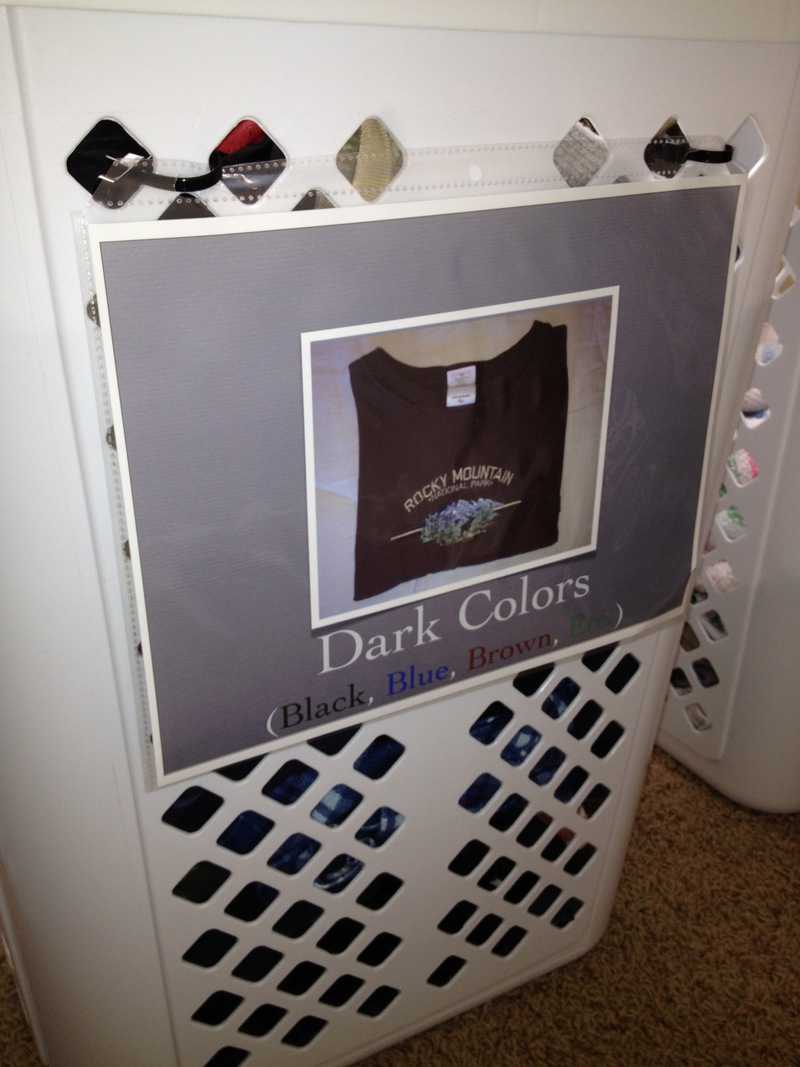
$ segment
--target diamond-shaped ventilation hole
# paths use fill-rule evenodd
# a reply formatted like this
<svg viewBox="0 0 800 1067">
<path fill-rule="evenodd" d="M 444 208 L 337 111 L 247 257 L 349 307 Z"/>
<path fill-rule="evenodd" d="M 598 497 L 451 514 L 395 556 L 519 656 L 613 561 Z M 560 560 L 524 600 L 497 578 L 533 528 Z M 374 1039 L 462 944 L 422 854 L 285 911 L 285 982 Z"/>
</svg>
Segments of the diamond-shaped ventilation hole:
<svg viewBox="0 0 800 1067">
<path fill-rule="evenodd" d="M 373 1018 L 377 1017 L 383 1013 L 391 1004 L 399 994 L 399 990 L 395 988 L 387 986 L 379 986 L 358 1008 L 358 1013 Z"/>
<path fill-rule="evenodd" d="M 577 765 L 571 769 L 559 784 L 554 793 L 554 797 L 563 803 L 568 803 L 572 800 L 588 778 L 588 772 Z"/>
<path fill-rule="evenodd" d="M 752 115 L 748 115 L 732 135 L 726 141 L 734 148 L 733 165 L 750 177 L 766 156 L 767 146 L 758 124 Z"/>
<path fill-rule="evenodd" d="M 250 922 L 255 921 L 263 912 L 278 896 L 277 890 L 259 881 L 254 881 L 247 884 L 233 899 L 225 909 L 226 913 L 243 921 Z"/>
<path fill-rule="evenodd" d="M 575 851 L 564 866 L 564 870 L 571 875 L 575 876 L 579 874 L 596 853 L 596 848 L 590 844 L 584 844 Z"/>
<path fill-rule="evenodd" d="M 193 866 L 187 873 L 174 887 L 172 891 L 174 895 L 198 904 L 206 902 L 221 886 L 230 876 L 230 871 L 215 864 L 205 861 L 201 861 Z"/>
<path fill-rule="evenodd" d="M 552 779 L 565 760 L 565 754 L 558 748 L 550 746 L 530 771 L 529 777 L 534 783 L 540 786 L 546 786 Z"/>
<path fill-rule="evenodd" d="M 562 717 L 581 689 L 573 679 L 566 677 L 560 680 L 542 704 L 542 709 L 550 718 L 557 719 Z"/>
<path fill-rule="evenodd" d="M 241 855 L 248 854 L 259 844 L 274 825 L 273 821 L 254 811 L 248 810 L 239 814 L 220 836 L 217 840 L 217 844 Z"/>
<path fill-rule="evenodd" d="M 758 477 L 758 465 L 746 448 L 737 448 L 727 459 L 727 468 L 731 472 L 731 476 L 741 490 Z"/>
<path fill-rule="evenodd" d="M 490 892 L 495 891 L 510 874 L 517 864 L 508 857 L 500 857 L 493 862 L 478 882 L 479 887 Z"/>
<path fill-rule="evenodd" d="M 502 918 L 494 914 L 490 914 L 483 917 L 470 932 L 466 939 L 468 943 L 477 946 L 483 945 L 496 931 L 502 923 Z"/>
<path fill-rule="evenodd" d="M 361 726 L 357 726 L 349 727 L 330 733 L 325 734 L 308 742 L 309 745 L 325 755 L 332 756 L 338 754 L 360 730 Z"/>
<path fill-rule="evenodd" d="M 462 900 L 452 907 L 449 912 L 445 915 L 438 925 L 438 929 L 448 934 L 454 934 L 458 933 L 477 910 L 477 906 L 467 900 Z"/>
<path fill-rule="evenodd" d="M 756 429 L 765 423 L 770 416 L 771 410 L 765 399 L 761 389 L 757 387 L 751 387 L 746 392 L 743 398 L 741 412 L 744 423 L 750 429 Z"/>
<path fill-rule="evenodd" d="M 320 1003 L 333 1007 L 340 1007 L 347 1003 L 357 991 L 363 987 L 365 981 L 355 976 L 347 974 L 339 977 L 320 997 Z"/>
<path fill-rule="evenodd" d="M 325 972 L 325 968 L 310 961 L 304 961 L 295 966 L 279 983 L 277 987 L 278 991 L 300 996 L 306 993 L 312 986 Z"/>
<path fill-rule="evenodd" d="M 557 928 L 562 929 L 567 926 L 573 921 L 583 905 L 583 902 L 578 899 L 573 897 L 568 899 L 560 908 L 552 919 L 552 925 Z"/>
<path fill-rule="evenodd" d="M 485 745 L 490 745 L 506 727 L 513 717 L 513 712 L 500 701 L 493 701 L 484 711 L 472 725 L 469 732 L 474 739 Z"/>
<path fill-rule="evenodd" d="M 539 881 L 539 876 L 533 872 L 526 871 L 516 880 L 505 894 L 503 899 L 512 904 L 520 904 Z"/>
<path fill-rule="evenodd" d="M 561 856 L 568 846 L 573 841 L 575 836 L 574 832 L 566 828 L 562 828 L 554 836 L 543 849 L 541 854 L 544 859 L 550 862 L 555 862 Z"/>
<path fill-rule="evenodd" d="M 501 786 L 501 782 L 491 774 L 481 773 L 460 797 L 458 802 L 460 806 L 473 813 L 477 813 L 485 807 Z"/>
<path fill-rule="evenodd" d="M 162 821 L 185 832 L 196 832 L 211 818 L 223 803 L 223 798 L 199 786 L 192 786 L 184 791 L 173 803 L 162 816 Z"/>
<path fill-rule="evenodd" d="M 239 1067 L 249 1058 L 250 1054 L 248 1051 L 231 1046 L 225 1046 L 217 1051 L 206 1063 L 203 1067 Z"/>
<path fill-rule="evenodd" d="M 578 814 L 587 819 L 593 817 L 606 801 L 610 795 L 610 791 L 604 784 L 596 784 L 585 796 L 578 808 Z"/>
<path fill-rule="evenodd" d="M 680 640 L 680 646 L 685 651 L 693 651 L 699 647 L 700 643 L 695 632 L 688 623 L 684 623 Z"/>
<path fill-rule="evenodd" d="M 369 966 L 377 967 L 386 961 L 389 957 L 401 944 L 401 938 L 387 931 L 376 936 L 361 952 L 357 957 L 358 961 Z"/>
<path fill-rule="evenodd" d="M 354 763 L 354 768 L 360 773 L 373 780 L 377 780 L 385 776 L 402 755 L 406 747 L 387 735 L 381 735 L 372 741 Z"/>
<path fill-rule="evenodd" d="M 376 911 L 381 909 L 387 904 L 403 885 L 403 880 L 389 873 L 382 873 L 375 878 L 357 898 L 357 903 L 370 910 Z"/>
<path fill-rule="evenodd" d="M 462 958 L 455 956 L 449 956 L 437 966 L 427 979 L 428 983 L 436 987 L 443 987 L 447 985 L 452 981 L 465 965 L 466 961 Z"/>
<path fill-rule="evenodd" d="M 280 917 L 273 927 L 274 931 L 288 938 L 296 939 L 304 935 L 319 918 L 323 913 L 323 908 L 306 901 L 297 901 Z"/>
<path fill-rule="evenodd" d="M 294 1025 L 282 1039 L 283 1043 L 291 1047 L 302 1048 L 307 1046 L 320 1034 L 327 1024 L 325 1020 L 312 1016 L 305 1016 Z"/>
<path fill-rule="evenodd" d="M 711 662 L 706 658 L 702 658 L 693 662 L 692 666 L 697 677 L 701 685 L 705 688 L 710 688 L 719 684 L 719 677 Z"/>
<path fill-rule="evenodd" d="M 358 875 L 362 870 L 365 864 L 360 860 L 344 853 L 335 857 L 320 873 L 314 881 L 315 886 L 329 893 L 337 894 L 343 891 Z"/>
<path fill-rule="evenodd" d="M 675 117 L 670 117 L 661 126 L 644 150 L 644 160 L 650 171 L 663 177 L 672 178 L 677 174 L 685 159 L 689 146 L 687 139 Z"/>
<path fill-rule="evenodd" d="M 298 760 L 288 760 L 263 787 L 262 792 L 271 799 L 285 805 L 294 804 L 310 787 L 319 775 L 317 771 Z"/>
<path fill-rule="evenodd" d="M 264 1037 L 287 1015 L 287 1009 L 271 1004 L 263 1004 L 254 1011 L 247 1018 L 239 1028 L 240 1032 L 255 1037 Z"/>
<path fill-rule="evenodd" d="M 465 845 L 450 863 L 448 869 L 457 875 L 466 876 L 470 874 L 488 854 L 490 847 L 477 840 L 473 839 Z"/>
<path fill-rule="evenodd" d="M 501 758 L 512 766 L 517 766 L 524 762 L 541 739 L 541 734 L 530 726 L 524 726 L 517 733 L 506 745 L 501 753 Z"/>
<path fill-rule="evenodd" d="M 613 750 L 624 733 L 624 728 L 617 722 L 612 720 L 602 730 L 592 745 L 590 750 L 592 754 L 599 758 L 604 758 Z"/>
<path fill-rule="evenodd" d="M 553 164 L 569 187 L 579 187 L 587 185 L 602 168 L 608 159 L 610 152 L 606 142 L 589 119 L 581 116 L 571 127 L 553 151 Z"/>
<path fill-rule="evenodd" d="M 700 624 L 706 634 L 711 641 L 718 641 L 728 636 L 728 631 L 722 618 L 716 610 L 709 610 L 700 617 Z"/>
<path fill-rule="evenodd" d="M 335 827 L 341 825 L 345 820 L 363 800 L 363 795 L 344 784 L 340 784 L 333 787 L 319 802 L 311 813 L 311 817 L 322 824 Z"/>
<path fill-rule="evenodd" d="M 377 809 L 365 822 L 355 834 L 356 839 L 370 847 L 377 848 L 385 844 L 396 831 L 403 825 L 405 818 L 402 814 L 389 807 L 383 806 Z"/>
<path fill-rule="evenodd" d="M 254 982 L 259 982 L 271 972 L 283 958 L 283 954 L 264 946 L 256 946 L 242 959 L 232 972 L 233 976 L 245 981 Z"/>
<path fill-rule="evenodd" d="M 610 673 L 607 678 L 605 683 L 607 688 L 615 694 L 619 694 L 633 678 L 638 671 L 640 663 L 632 654 L 628 653 L 617 664 Z"/>
<path fill-rule="evenodd" d="M 230 934 L 217 929 L 211 929 L 203 933 L 187 950 L 182 957 L 184 961 L 206 968 L 211 967 L 218 963 L 229 950 L 236 944 L 237 938 Z"/>
<path fill-rule="evenodd" d="M 527 697 L 532 696 L 540 690 L 554 669 L 554 664 L 546 664 L 522 672 L 515 677 L 513 681 L 514 687 L 520 692 Z"/>
<path fill-rule="evenodd" d="M 222 167 L 221 179 L 232 194 L 244 203 L 252 204 L 259 200 L 283 172 L 286 162 L 286 157 L 282 150 L 257 121 L 248 118 L 238 121 L 209 155 L 209 165 L 211 169 Z"/>
<path fill-rule="evenodd" d="M 506 831 L 513 825 L 528 805 L 527 800 L 519 794 L 513 793 L 508 796 L 497 809 L 489 820 L 490 826 L 501 831 Z"/>
<path fill-rule="evenodd" d="M 674 668 L 671 673 L 670 679 L 670 683 L 673 689 L 678 696 L 682 696 L 691 693 L 692 688 L 686 673 L 680 668 Z"/>
<path fill-rule="evenodd" d="M 243 1001 L 244 997 L 225 991 L 216 991 L 209 996 L 192 1015 L 192 1020 L 208 1025 L 218 1025 L 226 1020 Z"/>
<path fill-rule="evenodd" d="M 343 918 L 336 921 L 317 943 L 319 948 L 331 954 L 337 955 L 345 952 L 365 928 L 364 924 L 348 918 Z"/>
<path fill-rule="evenodd" d="M 567 728 L 567 732 L 572 736 L 579 740 L 584 739 L 597 722 L 603 713 L 603 709 L 598 703 L 593 700 L 589 700 L 573 717 Z"/>
<path fill-rule="evenodd" d="M 382 120 L 373 116 L 364 120 L 341 147 L 336 157 L 336 167 L 366 201 L 373 201 L 383 193 L 402 169 L 404 158 L 402 147 Z"/>
<path fill-rule="evenodd" d="M 492 953 L 501 957 L 507 957 L 514 951 L 526 936 L 526 931 L 522 928 L 518 926 L 513 926 L 505 932 L 492 949 Z"/>
<path fill-rule="evenodd" d="M 529 913 L 538 916 L 543 916 L 554 903 L 561 894 L 561 890 L 557 886 L 550 884 L 545 887 L 536 897 L 528 909 Z"/>
<path fill-rule="evenodd" d="M 247 777 L 263 760 L 264 756 L 257 756 L 234 763 L 218 770 L 216 773 L 233 781 L 240 781 Z"/>
<path fill-rule="evenodd" d="M 700 704 L 692 703 L 685 706 L 684 711 L 685 716 L 690 727 L 697 732 L 704 732 L 711 729 L 713 724 L 710 716 Z"/>
<path fill-rule="evenodd" d="M 268 865 L 286 874 L 291 875 L 297 874 L 314 856 L 320 848 L 320 843 L 304 834 L 300 833 L 291 834 L 268 860 Z"/>
<path fill-rule="evenodd" d="M 590 651 L 586 653 L 582 656 L 581 661 L 586 668 L 593 672 L 597 672 L 607 661 L 618 646 L 616 642 Z"/>
<path fill-rule="evenodd" d="M 541 811 L 535 814 L 518 835 L 516 839 L 518 843 L 524 847 L 532 847 L 539 839 L 552 822 L 552 817 L 545 812 Z"/>
</svg>

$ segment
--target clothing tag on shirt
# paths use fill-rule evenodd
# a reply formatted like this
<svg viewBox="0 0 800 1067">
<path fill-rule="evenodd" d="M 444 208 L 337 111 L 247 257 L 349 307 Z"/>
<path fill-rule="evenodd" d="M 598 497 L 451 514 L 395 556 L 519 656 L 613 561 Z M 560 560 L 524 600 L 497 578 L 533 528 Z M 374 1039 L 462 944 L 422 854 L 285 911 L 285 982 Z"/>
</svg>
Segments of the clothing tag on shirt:
<svg viewBox="0 0 800 1067">
<path fill-rule="evenodd" d="M 476 403 L 476 365 L 471 365 L 447 371 L 447 392 L 446 407 L 452 407 L 463 406 Z"/>
</svg>

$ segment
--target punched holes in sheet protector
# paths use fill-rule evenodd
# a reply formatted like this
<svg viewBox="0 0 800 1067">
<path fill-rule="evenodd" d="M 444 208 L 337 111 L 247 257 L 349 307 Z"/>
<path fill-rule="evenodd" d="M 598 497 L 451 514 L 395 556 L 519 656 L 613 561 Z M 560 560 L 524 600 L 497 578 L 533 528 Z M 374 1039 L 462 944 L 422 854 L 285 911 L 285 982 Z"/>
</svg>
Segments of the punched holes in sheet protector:
<svg viewBox="0 0 800 1067">
<path fill-rule="evenodd" d="M 162 822 L 189 833 L 195 832 L 202 828 L 205 824 L 216 812 L 223 803 L 223 798 L 199 786 L 191 786 L 179 795 L 173 803 L 162 816 Z"/>
<path fill-rule="evenodd" d="M 403 149 L 386 125 L 379 117 L 371 116 L 363 121 L 342 146 L 336 156 L 337 169 L 365 200 L 371 202 L 378 198 L 389 186 L 403 167 L 404 161 Z"/>
<path fill-rule="evenodd" d="M 553 164 L 569 187 L 581 187 L 587 185 L 599 172 L 608 160 L 610 153 L 609 147 L 602 136 L 588 118 L 582 116 L 571 127 L 553 151 Z"/>
<path fill-rule="evenodd" d="M 506 798 L 497 809 L 489 820 L 489 825 L 498 830 L 504 832 L 511 828 L 528 806 L 528 801 L 519 794 L 513 793 Z"/>
</svg>

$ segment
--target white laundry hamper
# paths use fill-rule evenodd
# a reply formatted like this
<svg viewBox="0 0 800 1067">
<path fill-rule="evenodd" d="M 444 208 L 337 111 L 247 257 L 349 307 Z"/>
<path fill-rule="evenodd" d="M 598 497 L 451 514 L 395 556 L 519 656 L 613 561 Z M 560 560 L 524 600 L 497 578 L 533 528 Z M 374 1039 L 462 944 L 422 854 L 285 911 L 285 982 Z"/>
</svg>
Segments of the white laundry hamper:
<svg viewBox="0 0 800 1067">
<path fill-rule="evenodd" d="M 276 140 L 295 141 L 298 158 L 333 152 L 361 118 L 381 108 L 419 170 L 390 194 L 397 200 L 535 189 L 558 180 L 551 155 L 566 131 L 588 110 L 608 135 L 620 178 L 642 167 L 642 147 L 672 113 L 689 129 L 735 141 L 740 169 L 749 173 L 733 340 L 723 371 L 719 424 L 725 425 L 742 392 L 734 374 L 761 323 L 759 294 L 781 247 L 800 151 L 792 136 L 800 45 L 754 43 L 750 25 L 739 42 L 633 38 L 621 12 L 614 26 L 554 36 L 269 22 L 220 11 L 220 18 L 23 7 L 4 11 L 0 44 L 10 85 L 1 143 L 12 191 L 0 205 L 2 241 L 14 266 L 2 295 L 12 355 L 3 424 L 17 461 L 6 485 L 12 513 L 1 575 L 14 617 L 1 646 L 9 709 L 1 756 L 0 919 L 40 1050 L 52 1067 L 224 1067 L 347 1064 L 577 957 L 594 946 L 608 922 L 682 624 L 676 620 L 621 642 L 607 636 L 496 681 L 153 790 L 142 767 L 143 732 L 129 607 L 117 581 L 126 571 L 108 486 L 86 335 L 84 265 L 76 253 L 72 213 L 86 211 L 86 198 L 63 170 L 68 151 L 99 117 L 118 113 L 150 136 L 160 158 L 198 159 L 234 121 L 263 100 Z M 782 389 L 762 433 L 779 427 Z M 155 217 L 154 203 L 143 197 L 130 210 Z M 80 41 L 81 63 L 65 48 Z M 509 92 L 510 64 L 521 82 Z M 541 157 L 547 170 L 524 169 Z M 728 446 L 714 442 L 717 462 Z"/>
</svg>

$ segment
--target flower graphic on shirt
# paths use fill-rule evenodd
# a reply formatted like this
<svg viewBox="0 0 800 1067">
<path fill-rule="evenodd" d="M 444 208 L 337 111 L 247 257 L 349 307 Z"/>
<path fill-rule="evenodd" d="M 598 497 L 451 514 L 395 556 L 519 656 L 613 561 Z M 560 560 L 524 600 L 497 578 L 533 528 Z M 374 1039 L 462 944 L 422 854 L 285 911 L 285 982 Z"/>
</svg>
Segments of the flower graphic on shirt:
<svg viewBox="0 0 800 1067">
<path fill-rule="evenodd" d="M 501 504 L 485 497 L 475 500 L 459 499 L 448 504 L 438 511 L 427 516 L 419 536 L 422 542 L 443 545 L 454 544 L 472 540 L 486 531 L 494 520 Z"/>
</svg>

